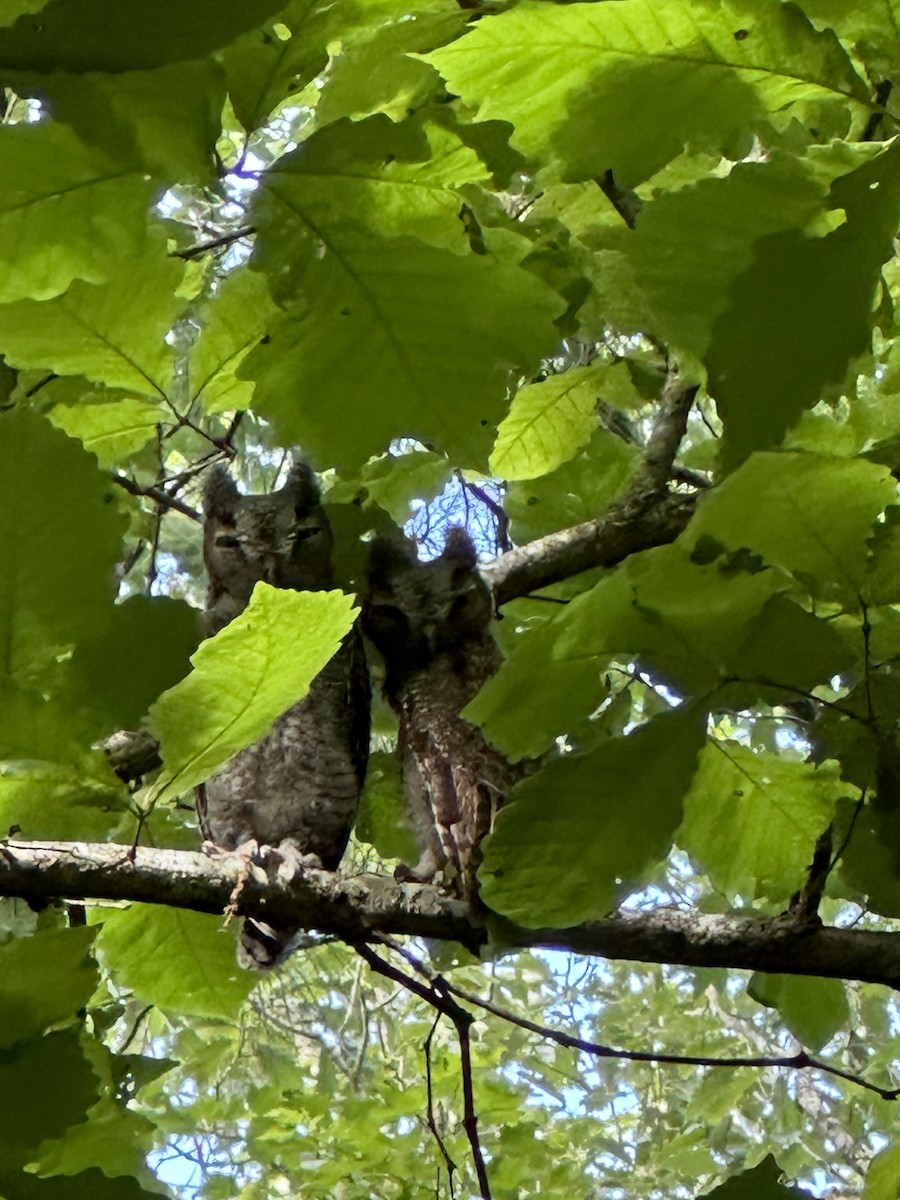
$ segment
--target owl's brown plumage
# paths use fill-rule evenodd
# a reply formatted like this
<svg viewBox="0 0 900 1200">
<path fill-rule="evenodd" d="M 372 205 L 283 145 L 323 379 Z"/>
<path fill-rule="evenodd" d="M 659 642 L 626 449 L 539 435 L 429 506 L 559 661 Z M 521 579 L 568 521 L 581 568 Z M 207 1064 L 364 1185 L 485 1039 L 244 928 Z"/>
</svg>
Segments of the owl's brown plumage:
<svg viewBox="0 0 900 1200">
<path fill-rule="evenodd" d="M 364 653 L 357 629 L 353 631 L 313 682 L 307 695 L 278 718 L 266 737 L 240 752 L 198 790 L 197 810 L 204 837 L 217 846 L 230 851 L 250 841 L 318 859 L 324 869 L 336 869 L 346 847 L 357 810 L 368 755 L 370 695 Z M 245 609 L 256 581 L 298 590 L 320 590 L 332 587 L 331 532 L 311 469 L 301 462 L 293 468 L 282 490 L 259 496 L 242 496 L 227 471 L 220 467 L 212 473 L 204 493 L 204 554 L 209 580 L 206 615 L 207 634 L 215 633 Z M 242 926 L 239 959 L 245 966 L 272 967 L 289 953 L 297 931 L 247 919 Z"/>
<path fill-rule="evenodd" d="M 441 872 L 463 894 L 474 899 L 478 844 L 492 826 L 494 815 L 522 773 L 487 742 L 479 729 L 461 717 L 461 712 L 499 665 L 501 656 L 490 630 L 493 613 L 491 595 L 476 570 L 476 553 L 464 530 L 452 529 L 442 555 L 430 562 L 419 562 L 413 543 L 382 540 L 373 543 L 364 628 L 385 659 L 385 694 L 400 718 L 399 741 L 407 803 L 425 852 L 410 877 L 426 880 Z"/>
</svg>

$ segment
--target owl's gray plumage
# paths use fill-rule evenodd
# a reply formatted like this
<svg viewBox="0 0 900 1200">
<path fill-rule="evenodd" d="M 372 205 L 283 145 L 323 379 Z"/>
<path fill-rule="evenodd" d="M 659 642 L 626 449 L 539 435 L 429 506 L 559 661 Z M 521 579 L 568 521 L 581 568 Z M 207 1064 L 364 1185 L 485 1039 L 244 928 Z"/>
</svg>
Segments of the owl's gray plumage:
<svg viewBox="0 0 900 1200">
<path fill-rule="evenodd" d="M 369 685 L 359 631 L 354 630 L 313 682 L 307 695 L 278 718 L 265 738 L 241 751 L 198 790 L 197 809 L 204 838 L 227 851 L 251 842 L 317 858 L 326 870 L 336 869 L 346 847 L 357 810 L 369 749 Z M 320 590 L 332 587 L 331 532 L 311 470 L 302 462 L 293 468 L 282 490 L 259 496 L 242 496 L 227 471 L 219 467 L 211 476 L 204 494 L 204 554 L 209 580 L 206 615 L 207 634 L 215 633 L 245 609 L 256 581 L 298 590 Z M 247 919 L 242 926 L 239 958 L 244 966 L 272 967 L 289 953 L 297 931 Z"/>
<path fill-rule="evenodd" d="M 499 665 L 501 656 L 490 630 L 493 611 L 490 593 L 477 573 L 475 549 L 464 530 L 451 529 L 443 555 L 428 563 L 419 562 L 413 543 L 375 542 L 371 555 L 365 629 L 385 660 L 385 694 L 400 717 L 399 742 L 406 796 L 413 822 L 425 849 L 421 860 L 408 877 L 432 880 L 440 871 L 461 893 L 474 899 L 478 844 L 492 826 L 494 815 L 521 773 L 485 740 L 480 730 L 462 718 L 461 712 Z"/>
</svg>

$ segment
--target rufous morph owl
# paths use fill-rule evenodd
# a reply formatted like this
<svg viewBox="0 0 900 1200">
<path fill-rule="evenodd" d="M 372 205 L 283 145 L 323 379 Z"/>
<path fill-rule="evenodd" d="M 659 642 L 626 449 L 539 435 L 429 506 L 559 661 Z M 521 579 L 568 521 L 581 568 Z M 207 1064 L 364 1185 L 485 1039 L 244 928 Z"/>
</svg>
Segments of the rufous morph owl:
<svg viewBox="0 0 900 1200">
<path fill-rule="evenodd" d="M 368 756 L 370 696 L 365 657 L 360 634 L 354 629 L 312 684 L 306 696 L 277 719 L 266 737 L 243 750 L 197 790 L 197 810 L 203 836 L 217 847 L 232 851 L 248 843 L 281 848 L 284 854 L 314 856 L 327 871 L 336 869 L 344 853 L 357 811 Z M 312 470 L 302 462 L 294 466 L 281 490 L 262 495 L 242 495 L 226 469 L 218 466 L 211 474 L 204 492 L 204 555 L 209 583 L 205 619 L 207 636 L 211 636 L 245 609 L 256 581 L 294 590 L 321 590 L 333 587 L 331 555 L 332 536 Z M 249 918 L 243 922 L 238 955 L 241 964 L 264 969 L 275 965 L 291 952 L 298 932 Z"/>
<path fill-rule="evenodd" d="M 372 545 L 368 595 L 364 611 L 365 629 L 385 660 L 385 694 L 399 716 L 399 747 L 407 805 L 424 851 L 416 868 L 404 872 L 407 878 L 429 881 L 439 875 L 467 898 L 474 899 L 478 844 L 491 829 L 495 813 L 522 772 L 485 740 L 484 735 L 460 714 L 500 664 L 501 655 L 491 633 L 493 606 L 489 591 L 477 572 L 475 547 L 463 529 L 450 529 L 443 554 L 430 562 L 419 562 L 414 543 L 379 539 Z"/>
</svg>

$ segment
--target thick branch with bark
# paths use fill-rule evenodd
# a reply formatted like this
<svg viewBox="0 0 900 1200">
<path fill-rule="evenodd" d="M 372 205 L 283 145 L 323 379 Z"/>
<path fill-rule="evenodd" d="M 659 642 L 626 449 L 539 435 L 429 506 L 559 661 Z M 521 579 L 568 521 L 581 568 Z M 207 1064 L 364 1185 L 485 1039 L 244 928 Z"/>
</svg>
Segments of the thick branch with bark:
<svg viewBox="0 0 900 1200">
<path fill-rule="evenodd" d="M 465 905 L 429 885 L 409 884 L 370 874 L 350 876 L 309 869 L 289 885 L 254 867 L 246 880 L 246 860 L 234 854 L 211 858 L 200 853 L 87 843 L 4 842 L 0 848 L 0 895 L 20 897 L 38 906 L 54 900 L 130 900 L 223 914 L 235 895 L 237 913 L 299 925 L 358 943 L 377 933 L 455 940 L 473 951 L 548 948 L 613 959 L 707 967 L 712 966 L 859 980 L 900 988 L 900 933 L 823 927 L 786 916 L 752 919 L 663 909 L 650 914 L 625 914 L 567 929 L 530 930 L 499 921 L 491 944 L 488 927 L 469 917 Z"/>
<path fill-rule="evenodd" d="M 673 542 L 688 524 L 696 503 L 696 496 L 676 494 L 650 498 L 642 490 L 631 495 L 605 517 L 550 534 L 504 554 L 481 568 L 481 573 L 491 590 L 498 606 L 594 567 L 613 567 L 638 551 Z"/>
<path fill-rule="evenodd" d="M 673 542 L 688 524 L 696 504 L 696 495 L 669 494 L 667 486 L 698 388 L 685 386 L 673 373 L 664 386 L 660 411 L 645 449 L 643 466 L 625 497 L 604 516 L 551 534 L 503 554 L 480 569 L 497 606 L 596 567 L 613 567 L 638 551 Z"/>
</svg>

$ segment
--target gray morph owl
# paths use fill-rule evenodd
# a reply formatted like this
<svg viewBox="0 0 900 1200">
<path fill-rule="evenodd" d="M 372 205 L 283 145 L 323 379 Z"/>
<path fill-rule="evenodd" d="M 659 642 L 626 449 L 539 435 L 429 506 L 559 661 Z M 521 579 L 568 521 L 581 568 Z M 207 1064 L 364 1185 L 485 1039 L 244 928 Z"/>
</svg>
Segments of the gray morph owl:
<svg viewBox="0 0 900 1200">
<path fill-rule="evenodd" d="M 385 694 L 399 716 L 399 743 L 406 800 L 424 851 L 415 869 L 402 871 L 406 878 L 431 881 L 440 873 L 459 893 L 474 901 L 479 842 L 491 830 L 495 813 L 523 771 L 507 761 L 461 713 L 500 664 L 501 656 L 490 630 L 494 606 L 488 589 L 477 573 L 475 548 L 463 529 L 451 529 L 443 554 L 429 563 L 419 562 L 413 542 L 377 540 L 371 551 L 365 630 L 385 660 Z"/>
<path fill-rule="evenodd" d="M 346 847 L 358 806 L 368 756 L 370 695 L 364 652 L 359 632 L 354 629 L 312 684 L 307 695 L 278 718 L 267 736 L 240 752 L 197 791 L 197 810 L 203 836 L 217 847 L 232 851 L 249 842 L 281 848 L 283 855 L 315 857 L 326 870 L 336 870 Z M 332 588 L 332 535 L 311 469 L 298 462 L 280 491 L 256 496 L 241 494 L 226 469 L 218 466 L 210 476 L 204 492 L 204 556 L 209 582 L 205 622 L 210 637 L 245 609 L 257 581 L 295 590 L 320 590 Z M 293 948 L 298 931 L 247 918 L 242 926 L 238 956 L 242 965 L 266 969 L 282 961 Z"/>
</svg>

